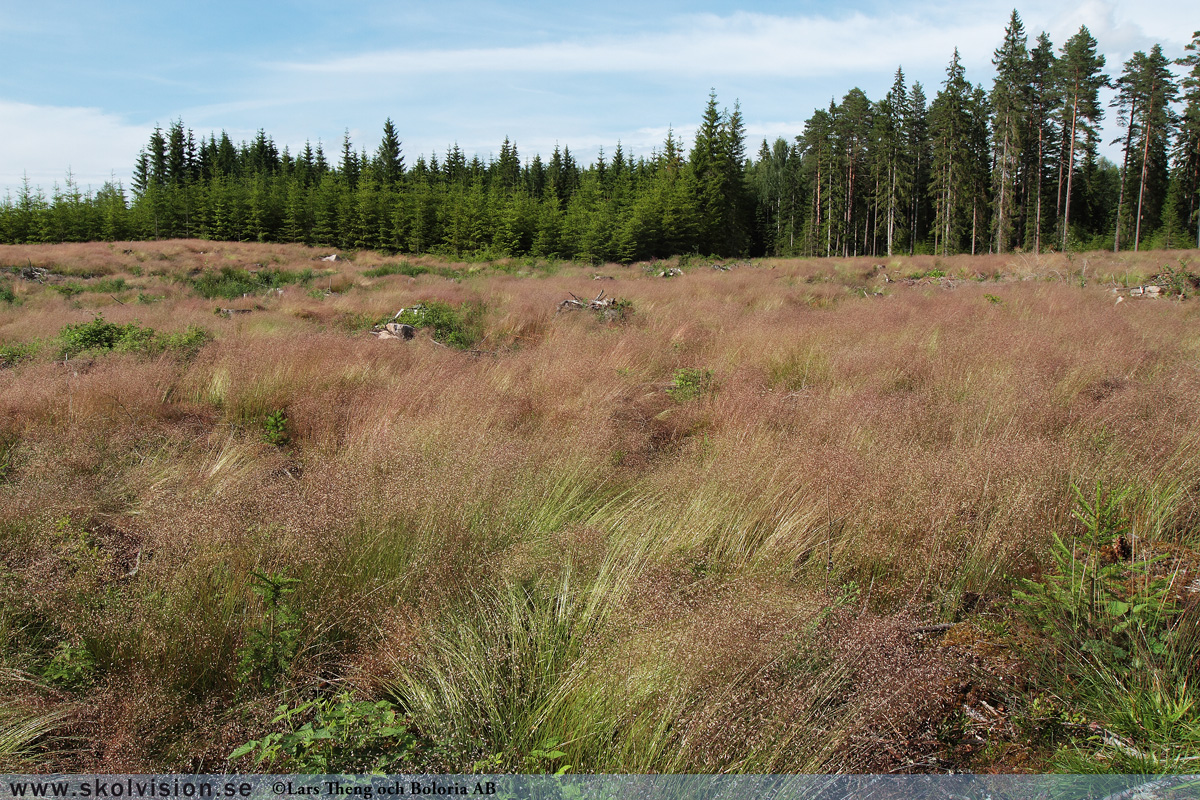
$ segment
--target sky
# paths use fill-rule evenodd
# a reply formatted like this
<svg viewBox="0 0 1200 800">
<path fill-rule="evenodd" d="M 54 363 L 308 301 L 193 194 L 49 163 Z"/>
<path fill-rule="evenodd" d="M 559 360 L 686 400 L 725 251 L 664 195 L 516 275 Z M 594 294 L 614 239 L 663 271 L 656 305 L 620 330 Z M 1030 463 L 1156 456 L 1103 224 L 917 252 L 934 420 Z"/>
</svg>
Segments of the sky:
<svg viewBox="0 0 1200 800">
<path fill-rule="evenodd" d="M 990 89 L 994 73 L 991 60 L 1014 7 L 994 0 L 943 0 L 814 2 L 810 0 L 615 0 L 593 4 L 459 0 L 237 2 L 0 0 L 0 196 L 27 180 L 48 192 L 71 176 L 85 190 L 115 178 L 128 187 L 133 162 L 155 128 L 179 119 L 198 136 L 226 130 L 235 141 L 250 140 L 259 128 L 293 152 L 319 140 L 334 160 L 347 130 L 356 149 L 376 150 L 385 118 L 396 122 L 407 164 L 455 144 L 487 160 L 508 136 L 524 160 L 563 144 L 585 162 L 621 143 L 626 153 L 649 156 L 672 128 L 689 143 L 712 90 L 723 109 L 740 102 L 751 153 L 763 138 L 794 137 L 812 112 L 858 86 L 874 101 L 887 92 L 898 66 L 933 99 L 956 46 L 971 81 Z M 1057 47 L 1087 24 L 1114 78 L 1134 51 L 1161 44 L 1168 58 L 1180 57 L 1200 22 L 1193 0 L 1033 0 L 1017 7 L 1031 42 L 1044 29 Z M 1110 110 L 1105 139 L 1117 136 Z"/>
</svg>

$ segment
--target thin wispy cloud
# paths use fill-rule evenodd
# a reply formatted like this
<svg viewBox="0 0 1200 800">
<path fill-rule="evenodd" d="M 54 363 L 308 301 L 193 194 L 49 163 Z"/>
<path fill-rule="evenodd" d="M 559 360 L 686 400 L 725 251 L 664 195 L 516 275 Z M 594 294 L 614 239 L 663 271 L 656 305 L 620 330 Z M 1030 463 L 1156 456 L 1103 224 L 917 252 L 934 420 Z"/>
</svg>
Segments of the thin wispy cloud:
<svg viewBox="0 0 1200 800">
<path fill-rule="evenodd" d="M 644 0 L 589 7 L 552 6 L 536 1 L 499 5 L 480 0 L 418 0 L 403 4 L 308 5 L 302 10 L 265 3 L 240 10 L 247 24 L 227 28 L 211 17 L 185 22 L 146 0 L 118 0 L 116 10 L 13 7 L 0 11 L 0 44 L 14 68 L 0 75 L 0 189 L 18 185 L 23 174 L 48 188 L 71 168 L 79 182 L 97 185 L 115 172 L 127 184 L 133 161 L 154 127 L 180 118 L 199 135 L 227 130 L 237 142 L 262 127 L 282 146 L 322 141 L 333 158 L 347 129 L 358 147 L 373 148 L 385 116 L 396 120 L 411 164 L 417 153 L 442 153 L 452 141 L 485 158 L 507 136 L 521 143 L 522 156 L 548 155 L 557 141 L 585 159 L 621 140 L 625 151 L 638 156 L 660 147 L 670 124 L 687 147 L 711 87 L 724 107 L 740 98 L 751 148 L 779 136 L 790 139 L 804 129 L 801 121 L 858 85 L 874 100 L 886 92 L 898 66 L 933 99 L 955 47 L 960 51 L 968 79 L 990 87 L 993 50 L 999 45 L 1012 7 L 993 0 L 930 0 L 886 7 L 871 0 L 850 0 L 838 6 L 803 4 L 794 12 L 752 1 L 726 7 L 709 2 L 704 13 L 679 13 L 681 6 Z M 1132 53 L 1161 41 L 1170 58 L 1179 55 L 1200 21 L 1186 3 L 1131 0 L 1028 0 L 1019 9 L 1031 41 L 1045 29 L 1058 49 L 1084 23 L 1092 30 L 1114 76 Z"/>
<path fill-rule="evenodd" d="M 394 77 L 414 75 L 471 74 L 491 72 L 625 74 L 684 76 L 736 76 L 813 77 L 882 69 L 891 72 L 899 62 L 944 62 L 955 46 L 965 49 L 988 48 L 997 35 L 993 20 L 972 20 L 936 28 L 916 16 L 892 14 L 875 18 L 859 12 L 843 18 L 813 16 L 789 17 L 740 12 L 726 16 L 699 14 L 681 21 L 674 30 L 614 38 L 601 36 L 514 47 L 427 49 L 422 50 L 394 49 L 314 62 L 281 62 L 271 65 L 280 71 L 342 79 L 353 76 Z"/>
<path fill-rule="evenodd" d="M 145 126 L 129 124 L 118 115 L 105 112 L 97 108 L 44 106 L 0 100 L 0 140 L 3 144 L 4 156 L 0 161 L 0 186 L 15 187 L 27 177 L 31 184 L 48 188 L 57 183 L 62 184 L 69 169 L 79 186 L 98 188 L 115 174 L 119 178 L 126 174 L 136 152 L 144 143 L 146 132 Z"/>
</svg>

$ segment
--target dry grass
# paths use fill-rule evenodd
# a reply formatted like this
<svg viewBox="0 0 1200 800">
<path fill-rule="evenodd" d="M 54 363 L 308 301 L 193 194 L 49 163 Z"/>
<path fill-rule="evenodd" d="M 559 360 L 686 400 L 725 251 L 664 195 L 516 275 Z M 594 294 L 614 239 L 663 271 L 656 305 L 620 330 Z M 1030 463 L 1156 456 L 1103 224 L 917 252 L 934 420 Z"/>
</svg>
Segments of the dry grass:
<svg viewBox="0 0 1200 800">
<path fill-rule="evenodd" d="M 0 344 L 43 341 L 38 355 L 0 373 L 0 546 L 7 566 L 0 623 L 0 666 L 36 676 L 42 705 L 92 709 L 73 728 L 91 744 L 67 759 L 51 747 L 37 768 L 136 771 L 213 768 L 283 700 L 347 685 L 368 696 L 401 698 L 418 728 L 447 744 L 427 767 L 549 769 L 530 754 L 553 739 L 577 770 L 771 771 L 934 769 L 947 765 L 939 727 L 968 675 L 966 657 L 913 636 L 920 622 L 955 621 L 1005 600 L 1016 577 L 1037 575 L 1051 531 L 1070 529 L 1071 482 L 1132 485 L 1138 535 L 1194 548 L 1200 489 L 1194 398 L 1200 394 L 1200 313 L 1194 299 L 1115 302 L 1110 289 L 1162 271 L 1162 254 L 932 258 L 768 261 L 723 273 L 700 267 L 666 280 L 629 267 L 595 268 L 424 263 L 442 274 L 369 278 L 361 273 L 394 259 L 368 252 L 329 266 L 303 246 L 182 242 L 0 247 L 0 264 L 44 266 L 59 275 L 125 276 L 127 293 L 67 295 L 16 279 L 18 304 L 0 306 Z M 248 589 L 252 572 L 294 575 L 301 644 L 280 690 L 252 691 L 239 680 L 239 653 L 267 611 Z M 172 332 L 197 324 L 216 336 L 195 358 L 97 353 L 56 361 L 52 342 L 61 328 L 97 314 Z M 472 353 L 442 347 L 423 332 L 413 342 L 377 341 L 363 327 L 428 300 L 485 303 L 484 337 Z M 317 273 L 312 282 L 233 301 L 199 299 L 185 281 L 196 270 L 256 266 Z M 568 295 L 600 291 L 632 301 L 634 313 L 619 325 L 554 309 Z M 713 370 L 714 389 L 681 403 L 665 392 L 680 368 Z M 49 666 L 61 646 L 91 654 L 82 678 L 68 686 Z M 290 440 L 283 448 L 263 441 L 263 418 L 284 411 Z M 225 319 L 216 305 L 254 309 Z"/>
</svg>

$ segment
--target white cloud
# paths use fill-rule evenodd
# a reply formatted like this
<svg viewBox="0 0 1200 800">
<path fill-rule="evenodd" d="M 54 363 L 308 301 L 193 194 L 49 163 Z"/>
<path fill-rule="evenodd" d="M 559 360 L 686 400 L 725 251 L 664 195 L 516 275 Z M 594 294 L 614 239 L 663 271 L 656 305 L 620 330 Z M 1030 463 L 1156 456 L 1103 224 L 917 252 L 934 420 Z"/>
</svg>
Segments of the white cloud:
<svg viewBox="0 0 1200 800">
<path fill-rule="evenodd" d="M 763 76 L 795 78 L 894 70 L 897 64 L 946 63 L 955 46 L 966 52 L 990 52 L 999 36 L 995 19 L 967 18 L 936 27 L 913 15 L 891 15 L 877 19 L 858 12 L 841 19 L 825 17 L 785 17 L 739 11 L 726 17 L 706 13 L 685 18 L 671 31 L 612 38 L 602 37 L 516 47 L 382 51 L 312 63 L 276 63 L 276 68 L 312 79 L 321 76 L 342 80 L 355 76 L 378 78 L 435 74 L 475 74 L 500 72 L 624 74 L 686 76 Z"/>
<path fill-rule="evenodd" d="M 0 150 L 0 192 L 18 187 L 25 175 L 33 185 L 49 191 L 54 183 L 63 184 L 69 168 L 75 180 L 83 189 L 90 185 L 96 189 L 114 176 L 128 187 L 128 179 L 136 154 L 149 138 L 150 129 L 143 125 L 130 125 L 119 116 L 94 108 L 42 106 L 0 100 L 0 140 L 5 144 Z"/>
</svg>

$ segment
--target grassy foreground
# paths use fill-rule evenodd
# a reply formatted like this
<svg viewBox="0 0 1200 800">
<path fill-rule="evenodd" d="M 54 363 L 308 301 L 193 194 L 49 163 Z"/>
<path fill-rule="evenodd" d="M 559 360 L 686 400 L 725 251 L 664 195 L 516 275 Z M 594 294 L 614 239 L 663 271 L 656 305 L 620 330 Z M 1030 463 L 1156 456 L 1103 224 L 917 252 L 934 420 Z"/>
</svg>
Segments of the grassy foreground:
<svg viewBox="0 0 1200 800">
<path fill-rule="evenodd" d="M 628 267 L 514 262 L 458 264 L 361 252 L 332 263 L 303 246 L 172 242 L 0 247 L 0 771 L 355 770 L 674 772 L 1196 770 L 1200 733 L 1196 694 L 1200 569 L 1200 304 L 1187 253 L 763 261 L 719 264 L 701 258 Z M 403 309 L 412 340 L 371 334 Z M 573 294 L 586 303 L 603 290 L 614 306 L 557 311 Z M 1163 289 L 1153 298 L 1127 292 L 1150 282 Z"/>
</svg>

